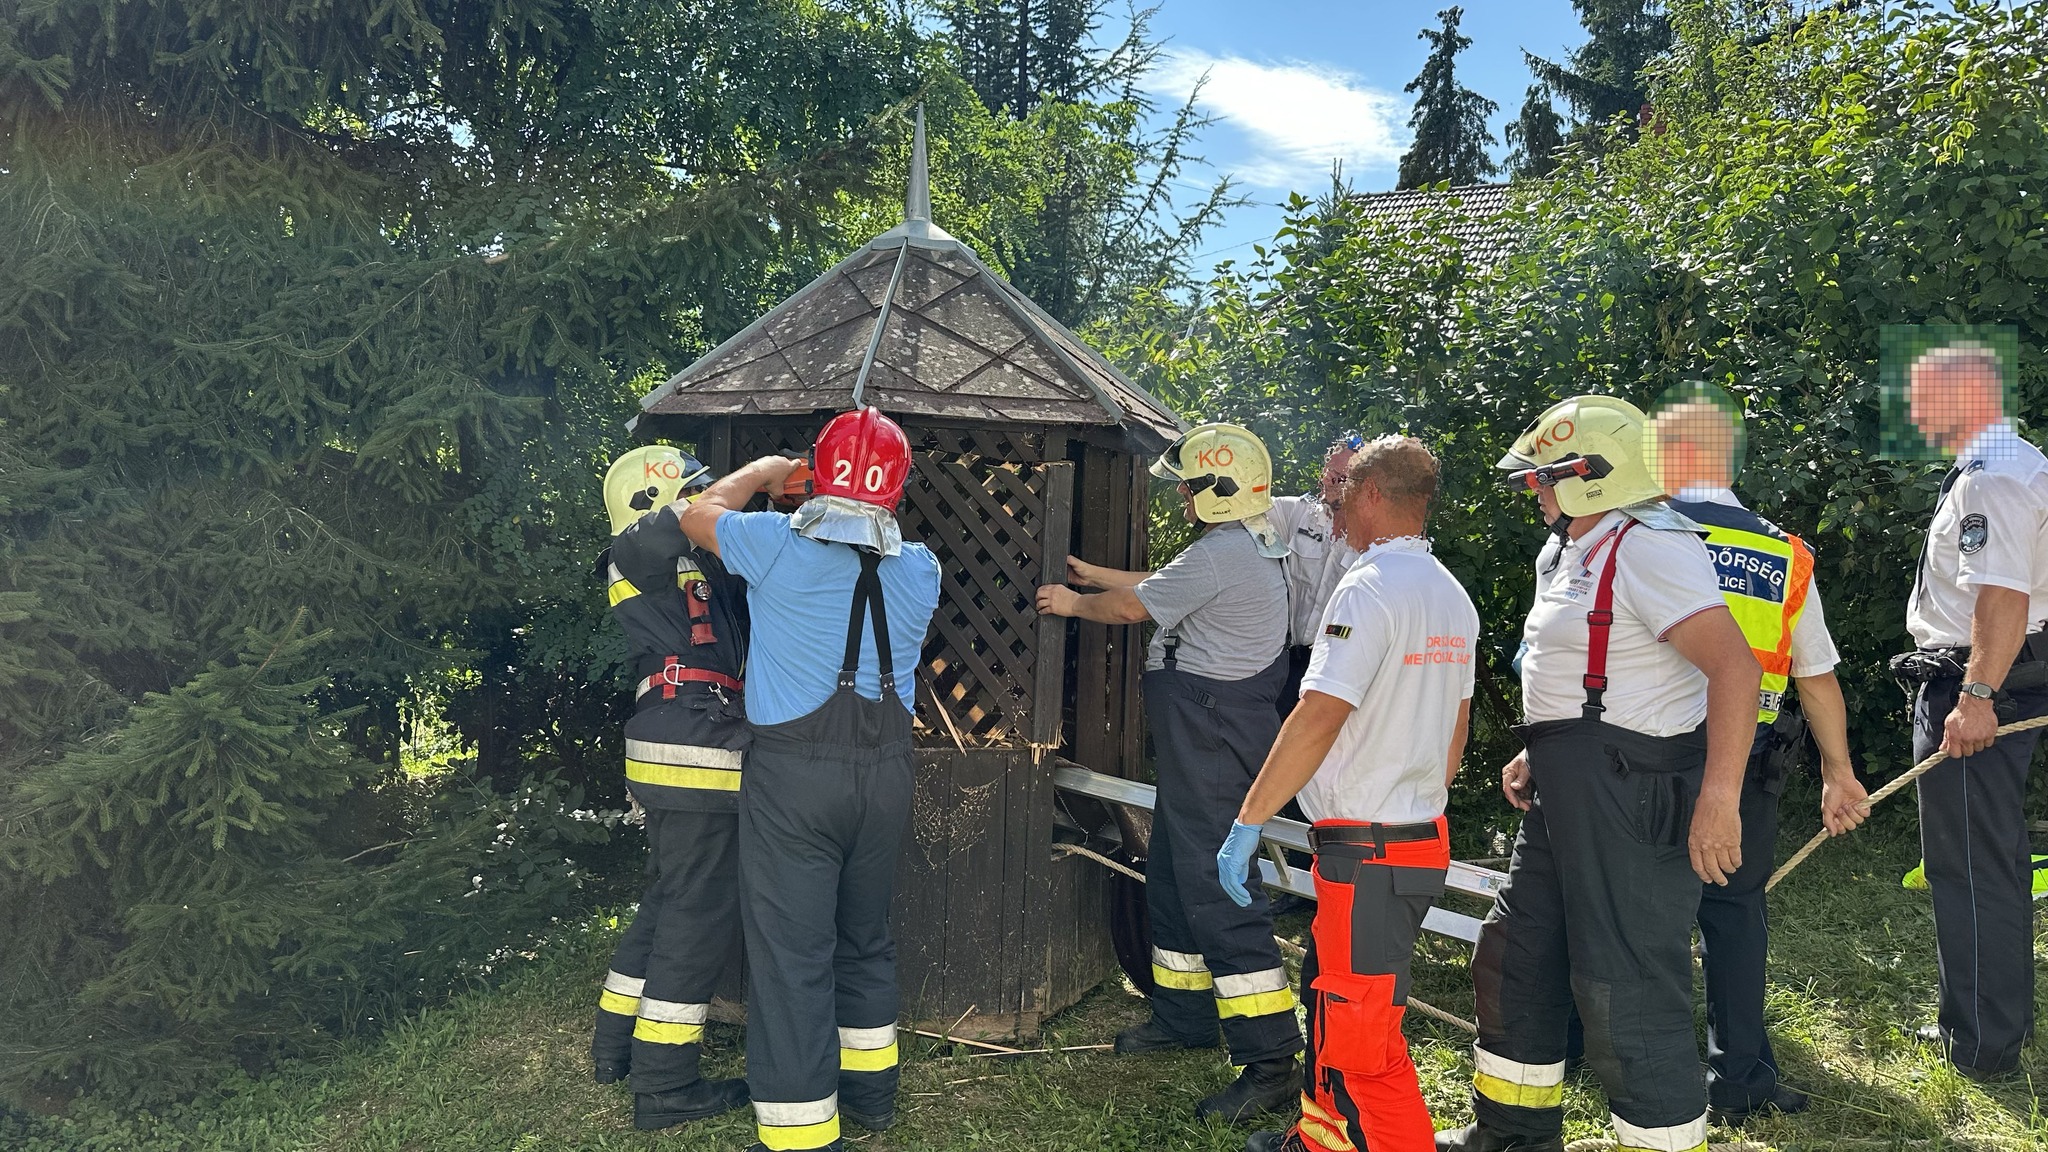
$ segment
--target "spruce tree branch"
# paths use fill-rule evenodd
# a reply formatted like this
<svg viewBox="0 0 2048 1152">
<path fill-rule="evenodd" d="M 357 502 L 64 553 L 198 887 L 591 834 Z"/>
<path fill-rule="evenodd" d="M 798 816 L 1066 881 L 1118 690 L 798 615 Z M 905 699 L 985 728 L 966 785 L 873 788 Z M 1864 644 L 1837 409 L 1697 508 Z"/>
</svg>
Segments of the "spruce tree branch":
<svg viewBox="0 0 2048 1152">
<path fill-rule="evenodd" d="M 256 670 L 254 676 L 259 677 L 272 661 L 277 653 L 298 629 L 308 611 L 307 607 L 302 605 L 298 609 L 291 623 Z"/>
</svg>

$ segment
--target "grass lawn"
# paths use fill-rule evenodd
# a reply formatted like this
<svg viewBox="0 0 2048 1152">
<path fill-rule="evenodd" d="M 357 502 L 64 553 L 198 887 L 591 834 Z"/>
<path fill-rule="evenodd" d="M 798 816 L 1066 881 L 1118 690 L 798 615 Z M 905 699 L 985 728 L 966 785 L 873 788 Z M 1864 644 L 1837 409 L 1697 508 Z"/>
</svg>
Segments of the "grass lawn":
<svg viewBox="0 0 2048 1152">
<path fill-rule="evenodd" d="M 324 1063 L 294 1066 L 159 1117 L 85 1116 L 0 1135 L 31 1152 L 258 1150 L 345 1152 L 667 1149 L 740 1149 L 753 1139 L 747 1112 L 652 1135 L 633 1131 L 628 1090 L 590 1084 L 585 1063 L 591 1007 L 618 924 L 596 923 L 497 990 L 461 998 Z M 1902 798 L 1847 841 L 1829 845 L 1773 896 L 1774 970 L 1768 1010 L 1787 1080 L 1815 1097 L 1809 1114 L 1756 1123 L 1743 1136 L 1782 1149 L 2048 1149 L 2048 1122 L 2037 1099 L 2036 1083 L 2048 1083 L 2048 1052 L 2030 1050 L 2021 1077 L 1987 1088 L 1966 1081 L 1896 1027 L 1932 1020 L 1935 973 L 1927 898 L 1899 889 L 1898 878 L 1918 857 L 1911 802 Z M 908 1041 L 899 1126 L 882 1136 L 848 1132 L 866 1152 L 984 1149 L 1238 1150 L 1245 1132 L 1191 1120 L 1193 1104 L 1232 1077 L 1215 1053 L 1125 1059 L 1094 1052 L 1012 1058 L 976 1058 L 950 1045 Z M 1468 1119 L 1469 1053 L 1465 1033 L 1410 1015 L 1409 1032 L 1428 1101 L 1442 1126 Z M 1041 1039 L 1046 1046 L 1100 1043 L 1145 1014 L 1145 1003 L 1116 978 L 1056 1020 Z M 1417 963 L 1416 995 L 1462 1015 L 1473 1008 L 1464 947 L 1432 937 Z M 1597 1084 L 1582 1074 L 1568 1085 L 1569 1138 L 1602 1136 L 1606 1112 Z M 1796 784 L 1787 799 L 1784 856 L 1811 830 L 1814 795 Z M 736 1029 L 713 1026 L 707 1070 L 736 1075 L 741 1037 Z M 1282 930 L 1299 939 L 1307 920 L 1297 915 Z"/>
</svg>

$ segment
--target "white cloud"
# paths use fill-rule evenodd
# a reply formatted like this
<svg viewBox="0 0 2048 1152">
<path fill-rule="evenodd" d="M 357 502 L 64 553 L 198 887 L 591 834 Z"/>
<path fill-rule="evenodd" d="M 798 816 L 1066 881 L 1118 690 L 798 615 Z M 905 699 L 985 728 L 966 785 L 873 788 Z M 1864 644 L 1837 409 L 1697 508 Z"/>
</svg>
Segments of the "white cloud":
<svg viewBox="0 0 2048 1152">
<path fill-rule="evenodd" d="M 1342 160 L 1347 173 L 1393 166 L 1409 145 L 1406 99 L 1368 87 L 1356 75 L 1312 62 L 1263 63 L 1238 56 L 1213 56 L 1193 49 L 1177 49 L 1166 55 L 1152 78 L 1155 92 L 1183 100 L 1206 75 L 1199 101 L 1204 110 L 1243 133 L 1252 150 L 1248 155 L 1217 162 L 1247 184 L 1270 189 L 1315 191 L 1326 182 L 1332 160 Z"/>
</svg>

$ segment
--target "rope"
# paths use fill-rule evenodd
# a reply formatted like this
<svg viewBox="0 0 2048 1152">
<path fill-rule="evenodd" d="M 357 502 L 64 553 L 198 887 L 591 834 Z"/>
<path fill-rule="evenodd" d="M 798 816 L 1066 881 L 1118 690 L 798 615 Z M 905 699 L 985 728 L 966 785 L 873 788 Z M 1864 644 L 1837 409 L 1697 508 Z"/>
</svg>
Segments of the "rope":
<svg viewBox="0 0 2048 1152">
<path fill-rule="evenodd" d="M 1072 855 L 1078 855 L 1095 861 L 1113 870 L 1141 883 L 1145 882 L 1145 875 L 1118 861 L 1077 844 L 1056 843 L 1052 845 L 1054 851 Z"/>
<path fill-rule="evenodd" d="M 1141 883 L 1145 882 L 1145 876 L 1113 859 L 1076 844 L 1059 843 L 1052 846 L 1055 850 L 1066 854 L 1082 856 L 1102 864 Z M 1475 1022 L 1455 1015 L 1411 996 L 1407 1004 L 1425 1015 L 1444 1023 L 1458 1027 L 1476 1036 L 1478 1030 Z M 1306 956 L 1306 949 L 1291 941 L 1275 936 L 1275 944 L 1298 960 Z"/>
<path fill-rule="evenodd" d="M 1924 774 L 1947 758 L 1947 753 L 1938 749 L 1934 753 L 1872 794 L 1862 806 L 1866 812 Z M 1812 838 L 1772 874 L 1765 886 L 1765 892 L 1771 891 L 1788 875 L 1814 853 L 1821 844 L 1832 838 L 1824 828 Z M 2034 718 L 1999 727 L 1994 734 L 1994 738 L 2048 726 L 2048 715 Z"/>
</svg>

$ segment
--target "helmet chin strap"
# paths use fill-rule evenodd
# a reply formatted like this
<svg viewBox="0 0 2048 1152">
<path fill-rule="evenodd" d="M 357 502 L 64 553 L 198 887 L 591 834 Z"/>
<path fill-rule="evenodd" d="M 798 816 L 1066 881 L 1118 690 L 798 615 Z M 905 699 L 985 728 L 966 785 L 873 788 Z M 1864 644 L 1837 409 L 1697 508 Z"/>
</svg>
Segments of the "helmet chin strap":
<svg viewBox="0 0 2048 1152">
<path fill-rule="evenodd" d="M 1552 534 L 1558 537 L 1561 543 L 1567 542 L 1569 530 L 1575 518 L 1561 511 L 1556 517 L 1549 521 L 1547 527 Z"/>
</svg>

